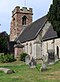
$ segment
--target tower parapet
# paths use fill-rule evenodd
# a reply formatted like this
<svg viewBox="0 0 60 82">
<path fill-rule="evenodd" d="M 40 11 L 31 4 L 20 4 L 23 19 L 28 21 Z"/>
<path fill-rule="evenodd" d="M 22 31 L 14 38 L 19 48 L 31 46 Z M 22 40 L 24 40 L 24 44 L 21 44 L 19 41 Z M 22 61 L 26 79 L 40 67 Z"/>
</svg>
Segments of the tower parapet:
<svg viewBox="0 0 60 82">
<path fill-rule="evenodd" d="M 16 6 L 14 10 L 12 12 L 12 16 L 15 14 L 20 12 L 20 7 L 18 6 Z"/>
<path fill-rule="evenodd" d="M 21 13 L 32 14 L 33 16 L 32 9 L 32 8 L 27 9 L 27 7 L 24 7 L 20 8 L 20 6 L 16 6 L 14 10 L 12 12 L 12 16 L 13 16 L 17 13 Z"/>
</svg>

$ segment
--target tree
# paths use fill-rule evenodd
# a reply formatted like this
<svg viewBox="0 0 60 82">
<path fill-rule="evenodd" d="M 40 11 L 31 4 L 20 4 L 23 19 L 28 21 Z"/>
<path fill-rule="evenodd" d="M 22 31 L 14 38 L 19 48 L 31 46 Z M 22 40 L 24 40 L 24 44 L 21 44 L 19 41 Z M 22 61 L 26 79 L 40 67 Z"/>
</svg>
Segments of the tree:
<svg viewBox="0 0 60 82">
<path fill-rule="evenodd" d="M 9 38 L 8 34 L 4 31 L 5 32 L 0 33 L 0 53 L 7 53 L 8 51 L 8 46 Z"/>
<path fill-rule="evenodd" d="M 47 15 L 48 19 L 51 23 L 53 27 L 53 28 L 57 33 L 57 34 L 60 38 L 60 0 L 53 0 L 53 3 L 50 7 L 49 11 Z"/>
</svg>

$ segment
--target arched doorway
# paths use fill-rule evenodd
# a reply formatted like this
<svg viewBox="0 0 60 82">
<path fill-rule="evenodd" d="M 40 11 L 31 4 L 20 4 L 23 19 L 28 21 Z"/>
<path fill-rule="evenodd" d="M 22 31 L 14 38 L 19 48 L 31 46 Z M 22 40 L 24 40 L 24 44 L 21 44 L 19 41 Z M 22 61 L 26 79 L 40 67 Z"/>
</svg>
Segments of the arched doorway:
<svg viewBox="0 0 60 82">
<path fill-rule="evenodd" d="M 59 47 L 57 45 L 57 54 L 59 60 Z"/>
</svg>

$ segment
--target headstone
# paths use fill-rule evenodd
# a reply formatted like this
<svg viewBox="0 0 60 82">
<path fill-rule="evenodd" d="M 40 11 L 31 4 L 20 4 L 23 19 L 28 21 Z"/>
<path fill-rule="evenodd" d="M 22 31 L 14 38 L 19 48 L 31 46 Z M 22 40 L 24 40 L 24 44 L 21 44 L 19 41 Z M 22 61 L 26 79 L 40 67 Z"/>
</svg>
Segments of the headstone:
<svg viewBox="0 0 60 82">
<path fill-rule="evenodd" d="M 47 55 L 43 55 L 42 58 L 42 65 L 40 69 L 41 71 L 42 72 L 47 70 L 47 64 L 48 56 Z"/>
<path fill-rule="evenodd" d="M 49 49 L 51 50 L 48 50 L 48 63 L 54 63 L 55 61 L 55 54 L 53 49 Z"/>
<path fill-rule="evenodd" d="M 9 74 L 16 73 L 12 70 L 7 68 L 0 68 L 0 71 L 2 71 L 7 74 Z"/>
<path fill-rule="evenodd" d="M 29 62 L 30 68 L 35 68 L 36 66 L 36 62 L 34 58 L 32 57 L 30 64 Z"/>
<path fill-rule="evenodd" d="M 48 54 L 44 55 L 42 57 L 43 64 L 44 63 L 48 62 Z"/>
<path fill-rule="evenodd" d="M 30 62 L 30 56 L 28 54 L 25 58 L 25 62 L 28 66 Z"/>
<path fill-rule="evenodd" d="M 45 65 L 44 63 L 41 67 L 41 72 L 48 70 L 47 69 L 46 63 Z"/>
</svg>

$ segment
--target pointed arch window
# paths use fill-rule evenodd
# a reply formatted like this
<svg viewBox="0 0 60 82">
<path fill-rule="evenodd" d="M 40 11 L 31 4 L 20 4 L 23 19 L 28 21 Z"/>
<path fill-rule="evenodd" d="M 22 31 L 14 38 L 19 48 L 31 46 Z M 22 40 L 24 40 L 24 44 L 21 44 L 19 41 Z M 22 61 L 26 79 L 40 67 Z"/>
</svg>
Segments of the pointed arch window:
<svg viewBox="0 0 60 82">
<path fill-rule="evenodd" d="M 22 25 L 26 25 L 26 21 L 27 17 L 25 16 L 23 16 L 22 19 Z"/>
</svg>

